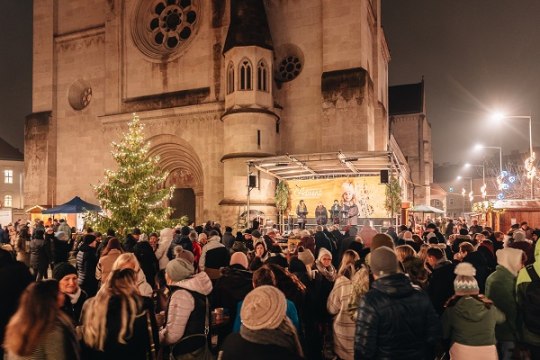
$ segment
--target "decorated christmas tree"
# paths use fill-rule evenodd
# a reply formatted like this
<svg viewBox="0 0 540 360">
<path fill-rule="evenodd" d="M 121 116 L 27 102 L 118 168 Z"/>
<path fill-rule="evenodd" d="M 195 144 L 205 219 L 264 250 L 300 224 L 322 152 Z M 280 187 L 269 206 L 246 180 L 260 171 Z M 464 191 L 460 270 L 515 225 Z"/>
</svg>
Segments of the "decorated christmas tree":
<svg viewBox="0 0 540 360">
<path fill-rule="evenodd" d="M 119 235 L 124 236 L 136 227 L 147 233 L 160 230 L 170 224 L 169 217 L 172 211 L 170 207 L 165 206 L 165 202 L 171 198 L 173 188 L 163 188 L 167 175 L 159 166 L 159 157 L 148 155 L 150 144 L 144 140 L 144 126 L 140 121 L 136 114 L 128 124 L 128 130 L 119 143 L 112 142 L 112 155 L 118 166 L 116 170 L 105 170 L 105 180 L 93 186 L 101 207 L 105 211 L 105 215 L 90 215 L 87 219 L 91 225 L 100 230 L 115 229 Z"/>
</svg>

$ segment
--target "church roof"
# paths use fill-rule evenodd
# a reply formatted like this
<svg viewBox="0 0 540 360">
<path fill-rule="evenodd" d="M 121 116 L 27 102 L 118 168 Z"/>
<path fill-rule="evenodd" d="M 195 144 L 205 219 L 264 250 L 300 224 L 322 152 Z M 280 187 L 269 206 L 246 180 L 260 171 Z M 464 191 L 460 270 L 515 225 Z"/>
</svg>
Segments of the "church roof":
<svg viewBox="0 0 540 360">
<path fill-rule="evenodd" d="M 4 139 L 0 138 L 0 160 L 22 161 L 24 161 L 24 157 L 22 153 L 16 148 L 11 145 L 7 142 Z"/>
<path fill-rule="evenodd" d="M 223 51 L 224 53 L 234 47 L 243 46 L 258 46 L 272 50 L 273 46 L 264 5 L 262 0 L 231 0 L 231 18 L 229 27 Z"/>
<path fill-rule="evenodd" d="M 424 81 L 420 82 L 421 83 L 398 85 L 389 87 L 389 115 L 400 115 L 420 113 L 424 113 Z"/>
</svg>

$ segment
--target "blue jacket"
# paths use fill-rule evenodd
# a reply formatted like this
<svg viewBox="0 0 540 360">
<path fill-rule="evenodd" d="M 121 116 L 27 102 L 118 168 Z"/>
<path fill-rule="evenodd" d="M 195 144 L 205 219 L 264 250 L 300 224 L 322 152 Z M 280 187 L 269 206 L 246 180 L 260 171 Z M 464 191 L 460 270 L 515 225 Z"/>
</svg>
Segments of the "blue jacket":
<svg viewBox="0 0 540 360">
<path fill-rule="evenodd" d="M 296 328 L 299 333 L 300 331 L 300 327 L 298 315 L 296 308 L 293 302 L 287 299 L 287 304 L 286 315 L 291 321 Z M 241 324 L 240 312 L 243 301 L 239 301 L 237 305 L 236 317 L 234 321 L 233 329 L 233 333 L 239 333 Z"/>
</svg>

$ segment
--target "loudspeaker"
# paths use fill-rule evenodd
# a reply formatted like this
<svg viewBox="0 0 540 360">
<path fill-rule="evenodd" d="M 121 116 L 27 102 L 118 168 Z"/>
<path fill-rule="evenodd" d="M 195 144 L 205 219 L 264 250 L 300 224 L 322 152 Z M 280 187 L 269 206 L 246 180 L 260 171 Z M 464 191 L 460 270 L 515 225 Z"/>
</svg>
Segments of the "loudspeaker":
<svg viewBox="0 0 540 360">
<path fill-rule="evenodd" d="M 385 184 L 387 184 L 389 181 L 389 171 L 387 170 L 381 170 L 380 173 L 380 183 Z"/>
<path fill-rule="evenodd" d="M 257 177 L 254 175 L 249 175 L 248 179 L 248 183 L 250 188 L 255 188 L 257 185 Z"/>
</svg>

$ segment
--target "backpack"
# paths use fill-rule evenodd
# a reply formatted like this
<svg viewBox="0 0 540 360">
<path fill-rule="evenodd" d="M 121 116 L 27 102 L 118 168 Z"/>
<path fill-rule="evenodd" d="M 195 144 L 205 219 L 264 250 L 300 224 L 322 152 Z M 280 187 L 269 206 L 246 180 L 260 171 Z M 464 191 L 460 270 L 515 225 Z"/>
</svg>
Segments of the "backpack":
<svg viewBox="0 0 540 360">
<path fill-rule="evenodd" d="M 523 305 L 524 321 L 526 328 L 532 333 L 540 335 L 540 278 L 532 264 L 526 266 L 526 270 L 531 279 L 531 283 L 526 288 Z"/>
</svg>

